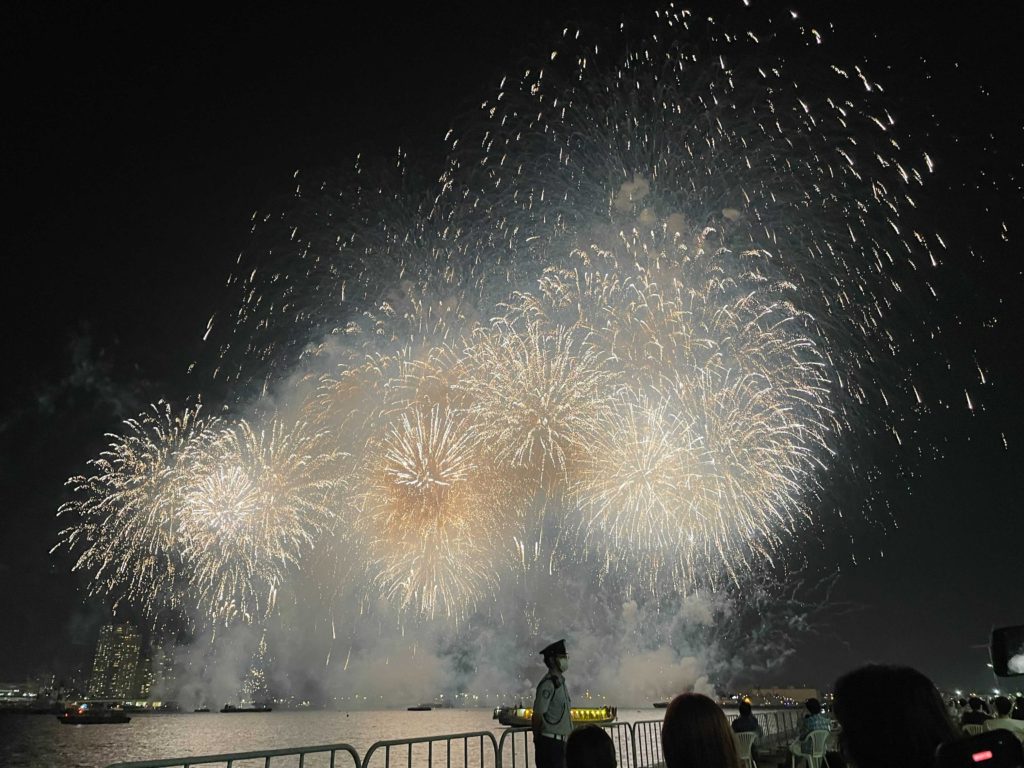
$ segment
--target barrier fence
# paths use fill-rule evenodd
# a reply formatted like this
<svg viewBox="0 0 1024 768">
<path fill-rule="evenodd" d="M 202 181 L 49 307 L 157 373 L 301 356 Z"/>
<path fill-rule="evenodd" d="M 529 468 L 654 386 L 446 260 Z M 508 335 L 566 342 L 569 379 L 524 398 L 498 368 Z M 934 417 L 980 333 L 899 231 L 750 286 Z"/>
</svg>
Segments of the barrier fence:
<svg viewBox="0 0 1024 768">
<path fill-rule="evenodd" d="M 361 768 L 371 768 L 375 756 L 383 753 L 383 768 L 392 768 L 392 750 L 396 752 L 400 761 L 403 750 L 405 754 L 404 765 L 408 768 L 425 765 L 429 768 L 435 768 L 435 745 L 439 745 L 437 751 L 439 759 L 443 751 L 444 763 L 437 763 L 447 768 L 453 768 L 453 743 L 459 751 L 455 753 L 454 768 L 500 768 L 498 747 L 493 733 L 489 731 L 478 731 L 474 732 L 376 742 L 369 749 L 361 762 Z"/>
<path fill-rule="evenodd" d="M 227 768 L 248 768 L 261 765 L 265 768 L 296 766 L 300 768 L 413 768 L 531 768 L 533 754 L 531 728 L 507 728 L 497 740 L 491 730 L 375 742 L 363 757 L 348 743 L 240 752 L 236 753 L 116 763 L 106 768 L 192 768 L 196 766 L 223 765 Z M 612 737 L 619 768 L 655 768 L 664 764 L 661 742 L 662 719 L 601 725 Z M 795 709 L 756 714 L 763 731 L 766 746 L 777 746 L 795 737 L 802 714 Z M 348 759 L 337 760 L 342 753 L 352 759 L 350 764 Z"/>
<path fill-rule="evenodd" d="M 766 712 L 762 712 L 755 715 L 763 733 L 763 739 L 762 743 L 769 747 L 777 746 L 786 743 L 797 735 L 804 710 L 789 709 Z"/>
<path fill-rule="evenodd" d="M 248 768 L 262 764 L 266 768 L 273 766 L 295 765 L 301 768 L 313 768 L 313 762 L 307 762 L 307 757 L 325 757 L 316 764 L 329 766 L 329 768 L 347 768 L 348 760 L 342 760 L 340 766 L 336 759 L 339 753 L 346 754 L 352 758 L 354 768 L 361 768 L 362 762 L 356 750 L 348 744 L 315 745 L 314 746 L 260 750 L 234 753 L 118 763 L 107 768 L 192 768 L 193 766 L 224 765 L 228 768 Z M 279 762 L 272 762 L 275 758 L 282 758 Z M 297 758 L 286 762 L 283 758 Z"/>
</svg>

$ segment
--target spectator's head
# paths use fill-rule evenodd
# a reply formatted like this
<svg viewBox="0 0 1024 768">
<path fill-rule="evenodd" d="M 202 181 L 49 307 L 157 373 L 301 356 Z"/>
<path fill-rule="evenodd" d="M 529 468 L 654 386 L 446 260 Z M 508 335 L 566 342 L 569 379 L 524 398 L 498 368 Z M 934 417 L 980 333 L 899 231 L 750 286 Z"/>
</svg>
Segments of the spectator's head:
<svg viewBox="0 0 1024 768">
<path fill-rule="evenodd" d="M 962 709 L 963 709 L 967 707 L 967 700 L 963 698 L 959 698 L 957 701 L 958 706 Z"/>
<path fill-rule="evenodd" d="M 606 730 L 598 726 L 590 725 L 576 729 L 570 736 L 566 744 L 566 768 L 616 768 L 616 756 L 613 742 Z"/>
<path fill-rule="evenodd" d="M 805 706 L 810 715 L 815 715 L 820 713 L 822 709 L 821 705 L 818 699 L 814 698 L 810 698 L 805 702 Z"/>
<path fill-rule="evenodd" d="M 1012 704 L 1009 698 L 1004 696 L 998 696 L 993 701 L 993 706 L 997 714 L 1001 717 L 1007 717 L 1010 713 L 1012 708 Z"/>
<path fill-rule="evenodd" d="M 971 696 L 968 701 L 969 706 L 972 711 L 979 711 L 981 708 L 983 703 L 981 699 L 975 696 Z"/>
<path fill-rule="evenodd" d="M 924 768 L 933 764 L 935 751 L 939 744 L 956 739 L 958 735 L 943 705 L 939 693 L 932 682 L 917 670 L 907 667 L 871 665 L 847 673 L 836 682 L 834 712 L 842 728 L 841 745 L 845 756 L 860 768 Z M 878 706 L 883 694 L 887 707 Z"/>
<path fill-rule="evenodd" d="M 752 712 L 752 707 L 750 703 L 743 700 L 739 705 L 739 715 L 743 717 L 747 717 L 751 716 Z"/>
<path fill-rule="evenodd" d="M 706 696 L 694 693 L 686 693 L 678 696 L 671 702 L 667 710 L 662 730 L 662 742 L 666 768 L 740 768 L 733 733 L 722 711 L 716 703 Z"/>
<path fill-rule="evenodd" d="M 564 639 L 552 643 L 540 651 L 546 665 L 550 670 L 558 672 L 565 672 L 568 668 L 568 655 Z"/>
</svg>

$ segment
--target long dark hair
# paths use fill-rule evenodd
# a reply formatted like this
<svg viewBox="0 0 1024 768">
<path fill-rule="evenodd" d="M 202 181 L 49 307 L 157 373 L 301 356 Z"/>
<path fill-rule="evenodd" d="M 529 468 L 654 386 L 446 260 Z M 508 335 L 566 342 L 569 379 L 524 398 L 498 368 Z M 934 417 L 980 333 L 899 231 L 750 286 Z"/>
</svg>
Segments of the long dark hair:
<svg viewBox="0 0 1024 768">
<path fill-rule="evenodd" d="M 662 730 L 662 740 L 663 752 L 667 768 L 739 768 L 739 761 L 732 731 L 720 707 L 708 697 L 694 693 L 686 693 L 678 696 L 671 702 L 667 710 Z"/>
<path fill-rule="evenodd" d="M 869 665 L 845 674 L 836 682 L 834 712 L 842 728 L 840 742 L 845 753 L 860 768 L 926 768 L 933 765 L 936 748 L 942 743 L 958 739 L 959 735 L 946 710 L 935 686 L 925 675 L 910 667 Z"/>
<path fill-rule="evenodd" d="M 617 763 L 615 749 L 613 741 L 605 729 L 594 725 L 587 725 L 573 731 L 566 742 L 565 761 L 567 768 L 616 768 Z"/>
</svg>

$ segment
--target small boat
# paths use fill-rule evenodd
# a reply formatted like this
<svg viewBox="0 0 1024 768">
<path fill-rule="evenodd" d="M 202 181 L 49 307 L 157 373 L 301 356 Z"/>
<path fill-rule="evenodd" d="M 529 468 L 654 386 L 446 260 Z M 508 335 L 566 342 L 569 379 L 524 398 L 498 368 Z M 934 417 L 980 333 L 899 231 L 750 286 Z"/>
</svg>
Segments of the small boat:
<svg viewBox="0 0 1024 768">
<path fill-rule="evenodd" d="M 603 725 L 612 723 L 617 718 L 617 707 L 606 706 L 605 707 L 571 708 L 570 712 L 573 725 Z M 531 707 L 495 707 L 493 714 L 493 719 L 497 719 L 501 725 L 513 727 L 527 727 L 531 725 L 533 711 Z"/>
<path fill-rule="evenodd" d="M 106 700 L 87 700 L 79 703 L 75 706 L 67 709 L 56 718 L 63 724 L 113 724 L 128 723 L 131 719 L 125 712 L 120 701 Z"/>
<path fill-rule="evenodd" d="M 196 708 L 192 711 L 195 713 L 208 713 L 212 710 L 207 706 L 201 706 L 203 707 Z"/>
<path fill-rule="evenodd" d="M 653 707 L 660 709 L 666 709 L 669 705 L 669 701 L 661 701 L 659 702 L 654 702 Z"/>
<path fill-rule="evenodd" d="M 433 705 L 429 704 L 418 704 L 420 705 L 411 706 L 407 707 L 407 711 L 430 711 L 433 709 Z"/>
<path fill-rule="evenodd" d="M 227 703 L 220 711 L 222 713 L 262 713 L 271 712 L 272 708 L 268 704 L 262 703 L 255 703 L 251 706 L 235 706 Z"/>
</svg>

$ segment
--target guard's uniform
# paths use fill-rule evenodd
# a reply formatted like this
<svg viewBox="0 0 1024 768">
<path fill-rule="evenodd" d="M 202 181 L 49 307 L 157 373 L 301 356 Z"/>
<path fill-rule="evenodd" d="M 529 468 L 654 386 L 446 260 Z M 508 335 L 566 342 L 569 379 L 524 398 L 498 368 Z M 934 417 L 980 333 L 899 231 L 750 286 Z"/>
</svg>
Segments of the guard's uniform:
<svg viewBox="0 0 1024 768">
<path fill-rule="evenodd" d="M 541 719 L 541 731 L 534 739 L 537 768 L 565 768 L 565 743 L 572 730 L 570 696 L 563 677 L 549 671 L 538 684 L 533 710 Z"/>
</svg>

